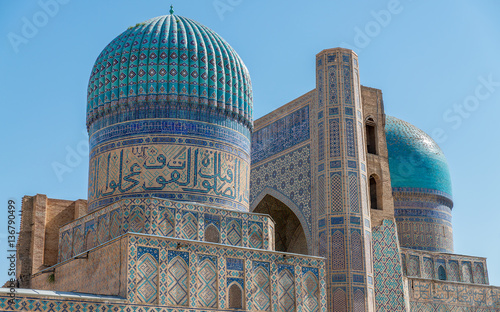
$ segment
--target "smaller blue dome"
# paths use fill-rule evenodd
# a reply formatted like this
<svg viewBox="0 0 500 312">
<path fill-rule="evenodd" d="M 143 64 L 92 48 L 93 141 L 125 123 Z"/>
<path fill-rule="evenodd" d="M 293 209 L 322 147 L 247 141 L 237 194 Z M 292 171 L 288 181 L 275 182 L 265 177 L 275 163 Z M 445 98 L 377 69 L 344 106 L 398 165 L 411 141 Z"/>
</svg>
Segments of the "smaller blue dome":
<svg viewBox="0 0 500 312">
<path fill-rule="evenodd" d="M 421 130 L 407 122 L 387 115 L 385 128 L 390 170 L 392 188 L 418 188 L 422 189 L 433 190 L 444 193 L 451 199 L 452 191 L 451 180 L 447 161 L 442 151 L 438 145 L 431 137 Z"/>
</svg>

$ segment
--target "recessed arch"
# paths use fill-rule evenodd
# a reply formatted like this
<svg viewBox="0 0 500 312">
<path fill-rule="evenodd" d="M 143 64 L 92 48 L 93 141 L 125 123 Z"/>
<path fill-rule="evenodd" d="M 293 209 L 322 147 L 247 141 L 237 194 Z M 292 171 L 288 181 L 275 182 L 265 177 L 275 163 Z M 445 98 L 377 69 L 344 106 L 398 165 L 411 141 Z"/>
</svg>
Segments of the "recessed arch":
<svg viewBox="0 0 500 312">
<path fill-rule="evenodd" d="M 232 309 L 243 309 L 243 291 L 241 287 L 236 283 L 232 283 L 229 287 L 228 296 L 229 308 Z"/>
<path fill-rule="evenodd" d="M 447 280 L 447 277 L 446 270 L 445 270 L 443 265 L 440 265 L 438 268 L 438 276 L 439 280 Z"/>
<path fill-rule="evenodd" d="M 375 121 L 373 117 L 369 116 L 365 119 L 365 132 L 366 138 L 367 152 L 370 154 L 377 154 L 377 146 L 376 141 L 377 126 Z"/>
<path fill-rule="evenodd" d="M 310 254 L 310 245 L 307 239 L 303 224 L 296 213 L 287 205 L 284 202 L 270 194 L 266 194 L 252 210 L 253 212 L 267 214 L 271 216 L 275 222 L 275 247 L 276 251 L 288 252 L 302 254 Z"/>
<path fill-rule="evenodd" d="M 304 230 L 305 235 L 307 243 L 308 253 L 309 255 L 313 255 L 313 243 L 310 231 L 308 224 L 305 218 L 300 209 L 290 198 L 283 194 L 269 187 L 265 187 L 253 200 L 250 205 L 250 212 L 256 212 L 255 210 L 259 203 L 263 200 L 266 195 L 270 195 L 280 201 L 288 207 L 295 215 L 299 220 L 301 225 Z"/>
<path fill-rule="evenodd" d="M 379 210 L 383 210 L 383 202 L 382 185 L 381 180 L 377 174 L 371 174 L 369 178 L 369 186 L 370 208 L 372 209 Z"/>
<path fill-rule="evenodd" d="M 220 243 L 220 236 L 219 231 L 215 225 L 211 224 L 206 227 L 204 234 L 205 241 L 215 243 Z"/>
</svg>

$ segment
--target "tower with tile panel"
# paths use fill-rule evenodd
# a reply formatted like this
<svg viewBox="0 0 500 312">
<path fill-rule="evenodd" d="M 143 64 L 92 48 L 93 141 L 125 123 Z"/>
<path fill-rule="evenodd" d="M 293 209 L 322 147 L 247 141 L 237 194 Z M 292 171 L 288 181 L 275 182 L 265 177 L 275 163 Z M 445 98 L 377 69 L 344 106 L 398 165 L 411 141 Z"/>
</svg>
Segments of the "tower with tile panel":
<svg viewBox="0 0 500 312">
<path fill-rule="evenodd" d="M 319 255 L 326 256 L 329 275 L 328 280 L 329 311 L 375 311 L 371 241 L 370 213 L 368 207 L 364 130 L 357 55 L 351 50 L 336 48 L 321 51 L 316 57 L 316 81 L 317 101 L 314 116 L 317 120 L 315 125 L 317 148 L 315 169 L 317 182 L 317 214 Z"/>
</svg>

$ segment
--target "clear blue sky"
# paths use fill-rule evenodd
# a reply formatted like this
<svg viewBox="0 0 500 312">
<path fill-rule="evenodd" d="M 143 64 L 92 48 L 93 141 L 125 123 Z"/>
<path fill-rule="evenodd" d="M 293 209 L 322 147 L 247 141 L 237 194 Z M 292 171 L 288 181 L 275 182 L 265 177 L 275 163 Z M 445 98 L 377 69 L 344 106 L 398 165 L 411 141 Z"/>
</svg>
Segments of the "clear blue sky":
<svg viewBox="0 0 500 312">
<path fill-rule="evenodd" d="M 324 49 L 340 46 L 352 48 L 359 54 L 361 84 L 383 90 L 386 113 L 408 121 L 435 137 L 448 159 L 452 176 L 454 199 L 453 219 L 455 253 L 487 257 L 491 284 L 500 286 L 500 212 L 498 198 L 500 191 L 500 138 L 496 130 L 500 114 L 500 3 L 496 0 L 472 0 L 418 1 L 402 0 L 338 1 L 172 0 L 176 14 L 191 18 L 209 27 L 225 38 L 240 55 L 250 71 L 254 93 L 254 119 L 258 118 L 293 99 L 315 88 L 314 62 L 316 53 Z M 7 199 L 14 198 L 19 210 L 22 195 L 46 194 L 52 198 L 76 200 L 87 197 L 88 159 L 86 152 L 85 116 L 87 84 L 93 64 L 101 50 L 114 38 L 130 26 L 156 16 L 168 14 L 170 2 L 155 0 L 142 1 L 122 0 L 57 0 L 58 6 L 47 7 L 51 14 L 45 13 L 39 1 L 22 1 L 0 2 L 0 75 L 2 118 L 0 125 L 2 147 L 1 160 L 1 205 L 5 218 L 0 218 L 0 283 L 7 279 L 6 255 Z M 59 178 L 53 168 L 55 161 L 71 169 Z"/>
</svg>

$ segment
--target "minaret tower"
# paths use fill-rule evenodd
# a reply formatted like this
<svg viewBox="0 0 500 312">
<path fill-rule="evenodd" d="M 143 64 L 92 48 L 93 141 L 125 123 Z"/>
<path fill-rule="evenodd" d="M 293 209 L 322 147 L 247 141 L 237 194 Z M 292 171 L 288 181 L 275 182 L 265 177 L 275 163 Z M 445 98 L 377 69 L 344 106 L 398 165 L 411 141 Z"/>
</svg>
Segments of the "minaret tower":
<svg viewBox="0 0 500 312">
<path fill-rule="evenodd" d="M 328 303 L 329 311 L 353 311 L 358 312 L 375 311 L 373 268 L 371 253 L 371 230 L 368 204 L 364 130 L 357 55 L 351 50 L 338 48 L 321 51 L 316 57 L 316 84 L 317 98 L 315 118 L 317 118 L 316 129 L 318 149 L 315 168 L 318 194 L 317 228 L 319 240 L 319 255 L 324 256 L 328 259 L 327 264 Z"/>
</svg>

